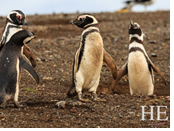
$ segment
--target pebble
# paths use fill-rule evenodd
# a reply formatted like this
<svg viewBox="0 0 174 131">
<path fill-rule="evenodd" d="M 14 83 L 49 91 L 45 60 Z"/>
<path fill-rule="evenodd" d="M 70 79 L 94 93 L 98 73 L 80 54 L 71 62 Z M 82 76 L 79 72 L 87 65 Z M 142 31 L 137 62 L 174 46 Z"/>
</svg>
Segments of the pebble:
<svg viewBox="0 0 174 131">
<path fill-rule="evenodd" d="M 47 50 L 44 52 L 47 53 L 47 54 L 52 52 Z"/>
<path fill-rule="evenodd" d="M 170 100 L 170 96 L 166 96 L 167 99 Z"/>
<path fill-rule="evenodd" d="M 156 44 L 158 42 L 155 40 L 150 40 L 149 43 L 152 44 Z"/>
<path fill-rule="evenodd" d="M 75 106 L 81 106 L 83 103 L 80 101 L 75 101 L 77 102 L 73 102 L 72 105 Z"/>
<path fill-rule="evenodd" d="M 65 108 L 66 101 L 60 101 L 56 103 L 56 106 L 59 108 Z"/>
<path fill-rule="evenodd" d="M 131 116 L 135 116 L 135 112 L 128 112 Z"/>
<path fill-rule="evenodd" d="M 72 118 L 74 116 L 70 115 L 67 115 L 67 118 Z"/>
<path fill-rule="evenodd" d="M 57 111 L 55 112 L 52 113 L 54 114 L 59 114 L 59 112 Z"/>
<path fill-rule="evenodd" d="M 121 58 L 122 61 L 126 60 L 128 58 L 123 57 L 125 58 Z"/>
<path fill-rule="evenodd" d="M 0 118 L 4 118 L 4 116 L 5 118 L 4 113 L 0 112 Z"/>
<path fill-rule="evenodd" d="M 51 81 L 55 79 L 52 77 L 43 77 L 43 80 Z"/>
<path fill-rule="evenodd" d="M 78 111 L 75 109 L 71 109 L 70 110 L 72 113 L 76 113 Z"/>
<path fill-rule="evenodd" d="M 157 56 L 154 52 L 153 54 L 152 52 L 151 57 L 157 57 Z"/>
</svg>

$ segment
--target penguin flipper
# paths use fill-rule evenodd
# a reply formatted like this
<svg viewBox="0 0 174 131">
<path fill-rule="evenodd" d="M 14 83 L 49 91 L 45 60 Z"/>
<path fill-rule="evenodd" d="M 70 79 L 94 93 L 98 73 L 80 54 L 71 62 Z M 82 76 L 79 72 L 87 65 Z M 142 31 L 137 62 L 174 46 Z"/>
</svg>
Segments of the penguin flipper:
<svg viewBox="0 0 174 131">
<path fill-rule="evenodd" d="M 117 77 L 117 79 L 112 81 L 111 88 L 112 89 L 113 89 L 119 80 L 128 73 L 127 62 L 126 62 L 118 72 Z"/>
<path fill-rule="evenodd" d="M 3 39 L 1 37 L 0 44 L 0 51 L 1 51 L 4 45 L 3 44 Z"/>
<path fill-rule="evenodd" d="M 77 95 L 75 88 L 74 77 L 74 73 L 77 73 L 75 72 L 77 71 L 74 72 L 75 60 L 75 58 L 73 62 L 72 76 L 72 84 L 67 94 L 68 97 L 72 97 Z"/>
<path fill-rule="evenodd" d="M 152 68 L 155 72 L 159 74 L 159 75 L 163 81 L 166 86 L 167 84 L 163 75 L 159 68 L 154 64 L 151 62 L 150 64 Z"/>
<path fill-rule="evenodd" d="M 20 67 L 24 68 L 26 70 L 30 73 L 37 83 L 39 83 L 39 79 L 38 75 L 32 66 L 26 62 L 23 58 L 20 58 Z"/>
<path fill-rule="evenodd" d="M 115 81 L 117 78 L 117 67 L 115 62 L 111 56 L 107 53 L 105 49 L 103 49 L 103 58 L 104 64 L 105 62 L 107 66 L 110 70 Z"/>
<path fill-rule="evenodd" d="M 127 65 L 127 61 L 118 72 L 118 75 L 116 81 L 117 82 L 124 76 L 128 73 Z"/>
<path fill-rule="evenodd" d="M 78 49 L 75 56 L 73 63 L 72 74 L 72 84 L 67 94 L 68 97 L 73 97 L 77 95 L 76 88 L 75 89 L 75 84 L 74 80 L 77 72 L 78 63 L 79 59 L 78 61 L 79 55 L 79 49 Z"/>
<path fill-rule="evenodd" d="M 23 53 L 29 60 L 34 68 L 36 67 L 36 61 L 35 57 L 30 48 L 26 45 L 24 45 L 23 48 Z"/>
</svg>

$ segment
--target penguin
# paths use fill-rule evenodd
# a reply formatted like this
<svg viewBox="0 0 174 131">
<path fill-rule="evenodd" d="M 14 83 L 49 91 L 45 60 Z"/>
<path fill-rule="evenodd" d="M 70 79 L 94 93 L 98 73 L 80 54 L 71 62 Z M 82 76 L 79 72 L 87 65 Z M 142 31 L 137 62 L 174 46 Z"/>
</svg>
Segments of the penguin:
<svg viewBox="0 0 174 131">
<path fill-rule="evenodd" d="M 18 102 L 19 88 L 20 74 L 21 68 L 23 68 L 30 73 L 37 83 L 39 83 L 39 78 L 36 72 L 32 66 L 25 61 L 22 55 L 21 51 L 23 46 L 28 43 L 33 39 L 36 37 L 32 32 L 25 30 L 19 30 L 19 31 L 12 35 L 11 37 L 6 44 L 5 44 L 0 53 L 0 96 L 0 105 L 5 105 L 6 101 L 10 99 L 13 95 L 14 97 L 14 102 L 17 108 L 18 107 L 22 107 L 25 105 L 23 105 Z"/>
<path fill-rule="evenodd" d="M 126 3 L 128 9 L 129 8 L 131 10 L 133 6 L 138 5 L 136 4 L 144 5 L 145 11 L 146 11 L 147 6 L 150 5 L 154 4 L 156 1 L 157 0 L 127 0 L 123 3 Z"/>
<path fill-rule="evenodd" d="M 2 37 L 0 41 L 0 51 L 1 51 L 3 47 L 10 39 L 12 35 L 21 30 L 22 30 L 22 25 L 27 25 L 27 21 L 26 23 L 25 18 L 26 17 L 24 13 L 22 11 L 18 10 L 15 10 L 11 11 L 8 15 L 7 14 L 6 25 L 2 34 Z M 23 53 L 31 63 L 33 67 L 36 67 L 36 60 L 34 55 L 30 49 L 27 45 L 24 45 L 23 48 Z"/>
<path fill-rule="evenodd" d="M 99 84 L 100 76 L 100 74 L 102 67 L 104 61 L 108 66 L 112 73 L 113 78 L 116 79 L 117 75 L 117 68 L 115 63 L 111 56 L 104 50 L 103 45 L 103 41 L 98 28 L 97 27 L 98 23 L 97 19 L 93 16 L 89 14 L 84 14 L 77 16 L 77 19 L 70 21 L 70 24 L 73 24 L 80 28 L 84 29 L 82 33 L 81 38 L 80 46 L 75 55 L 74 64 L 73 62 L 72 79 L 72 85 L 67 94 L 67 96 L 72 96 L 78 94 L 78 98 L 79 100 L 84 102 L 88 102 L 90 100 L 82 98 L 82 91 L 85 89 L 92 93 L 92 99 L 95 101 L 106 101 L 103 99 L 101 99 L 97 97 L 96 91 Z"/>
<path fill-rule="evenodd" d="M 166 82 L 162 73 L 156 65 L 154 65 L 148 56 L 145 50 L 143 42 L 143 32 L 138 23 L 131 21 L 130 20 L 129 35 L 129 42 L 130 40 L 129 49 L 128 60 L 122 67 L 118 72 L 118 74 L 117 78 L 112 84 L 112 89 L 114 88 L 116 84 L 124 75 L 128 74 L 129 83 L 130 93 L 131 95 L 135 94 L 136 95 L 145 95 L 143 96 L 153 95 L 154 89 L 154 76 L 153 71 L 157 72 L 159 74 L 163 81 L 166 86 Z"/>
</svg>

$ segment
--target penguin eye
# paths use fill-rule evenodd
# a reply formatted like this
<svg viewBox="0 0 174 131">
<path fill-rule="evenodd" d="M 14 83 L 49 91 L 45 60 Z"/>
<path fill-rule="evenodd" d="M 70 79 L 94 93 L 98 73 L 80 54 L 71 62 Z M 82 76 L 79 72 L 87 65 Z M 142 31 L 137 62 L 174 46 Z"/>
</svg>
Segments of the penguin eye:
<svg viewBox="0 0 174 131">
<path fill-rule="evenodd" d="M 80 21 L 82 21 L 86 18 L 80 18 Z"/>
<path fill-rule="evenodd" d="M 21 15 L 17 15 L 15 16 L 19 19 L 22 19 L 22 16 Z"/>
</svg>

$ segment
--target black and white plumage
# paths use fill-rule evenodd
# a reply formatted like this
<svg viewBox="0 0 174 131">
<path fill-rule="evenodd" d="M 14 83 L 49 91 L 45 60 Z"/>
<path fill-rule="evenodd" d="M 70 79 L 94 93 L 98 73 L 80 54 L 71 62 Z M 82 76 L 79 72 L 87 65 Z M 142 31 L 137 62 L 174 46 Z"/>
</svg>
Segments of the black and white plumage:
<svg viewBox="0 0 174 131">
<path fill-rule="evenodd" d="M 23 57 L 21 52 L 22 48 L 23 45 L 29 43 L 33 38 L 34 40 L 35 36 L 33 33 L 26 30 L 20 30 L 11 36 L 11 37 L 8 41 L 3 48 L 0 53 L 0 96 L 0 105 L 3 104 L 13 96 L 14 96 L 14 101 L 16 106 L 18 107 L 22 107 L 18 101 L 19 89 L 20 74 L 21 68 L 23 68 L 28 71 L 31 75 L 36 81 L 38 84 L 39 82 L 39 78 L 33 67 L 25 61 Z"/>
<path fill-rule="evenodd" d="M 154 78 L 153 71 L 157 72 L 160 76 L 164 82 L 166 84 L 165 80 L 161 72 L 158 67 L 154 65 L 148 56 L 145 50 L 143 42 L 143 33 L 138 23 L 133 23 L 131 20 L 130 24 L 129 33 L 129 38 L 130 42 L 129 47 L 129 51 L 128 60 L 123 67 L 119 70 L 117 80 L 112 83 L 114 83 L 112 88 L 115 88 L 116 83 L 125 75 L 128 74 L 129 84 L 130 92 L 131 96 L 132 94 L 141 95 L 152 95 L 154 91 Z"/>
<path fill-rule="evenodd" d="M 125 2 L 127 7 L 130 11 L 131 10 L 133 6 L 138 5 L 136 4 L 144 5 L 145 8 L 145 12 L 147 7 L 148 6 L 153 4 L 157 1 L 155 0 L 128 0 L 124 2 L 124 4 Z"/>
<path fill-rule="evenodd" d="M 0 42 L 0 52 L 4 46 L 10 39 L 13 35 L 14 34 L 19 31 L 22 30 L 22 25 L 26 25 L 28 23 L 25 20 L 26 16 L 25 15 L 22 11 L 18 10 L 14 10 L 10 12 L 7 16 L 6 21 L 6 25 L 3 31 L 2 36 Z M 34 55 L 31 51 L 29 47 L 26 45 L 24 45 L 24 47 L 23 52 L 25 56 L 29 59 L 33 67 L 37 66 L 36 65 L 36 60 Z"/>
<path fill-rule="evenodd" d="M 90 92 L 92 92 L 93 100 L 102 100 L 97 97 L 96 92 L 99 82 L 101 69 L 104 61 L 110 69 L 112 73 L 114 79 L 116 79 L 117 75 L 117 70 L 116 65 L 114 61 L 110 55 L 104 50 L 103 46 L 103 42 L 99 29 L 95 26 L 99 24 L 98 23 L 97 19 L 93 16 L 89 14 L 78 15 L 77 19 L 70 21 L 71 24 L 74 24 L 79 27 L 84 29 L 82 33 L 81 38 L 80 46 L 76 53 L 74 62 L 73 66 L 73 70 L 72 74 L 73 78 L 72 79 L 73 83 L 67 95 L 71 97 L 73 93 L 77 92 L 78 94 L 78 99 L 82 101 L 87 101 L 89 100 L 83 98 L 82 95 L 82 89 L 86 89 Z M 75 92 L 71 91 L 75 89 Z"/>
<path fill-rule="evenodd" d="M 22 25 L 27 23 L 25 21 L 25 16 L 23 12 L 19 10 L 14 10 L 10 12 L 7 16 L 6 25 L 3 32 L 0 45 L 0 50 L 2 49 L 5 44 L 6 43 L 8 42 L 12 35 L 21 30 L 22 30 Z"/>
</svg>

